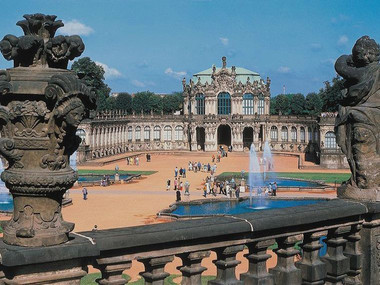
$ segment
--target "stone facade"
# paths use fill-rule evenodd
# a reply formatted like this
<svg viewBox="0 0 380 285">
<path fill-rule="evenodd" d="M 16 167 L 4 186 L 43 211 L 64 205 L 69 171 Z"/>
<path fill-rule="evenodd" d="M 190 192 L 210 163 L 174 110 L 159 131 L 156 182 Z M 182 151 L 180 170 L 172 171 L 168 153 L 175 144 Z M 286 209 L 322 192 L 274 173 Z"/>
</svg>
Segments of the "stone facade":
<svg viewBox="0 0 380 285">
<path fill-rule="evenodd" d="M 306 154 L 304 159 L 319 162 L 325 167 L 340 168 L 347 166 L 344 156 L 336 146 L 334 134 L 334 149 L 329 145 L 324 144 L 326 134 L 330 135 L 334 130 L 334 118 L 329 115 L 322 114 L 320 118 L 311 116 L 298 116 L 270 115 L 270 78 L 265 82 L 261 79 L 259 74 L 243 68 L 226 66 L 226 59 L 223 57 L 223 66 L 219 68 L 213 67 L 194 75 L 188 84 L 183 80 L 183 92 L 184 104 L 182 114 L 177 115 L 137 114 L 127 114 L 122 111 L 107 111 L 100 113 L 90 122 L 83 123 L 80 127 L 84 140 L 81 149 L 80 160 L 92 159 L 131 151 L 174 150 L 209 151 L 216 151 L 219 145 L 231 146 L 234 151 L 243 151 L 248 149 L 253 142 L 257 152 L 263 150 L 265 141 L 268 141 L 272 151 L 299 153 Z"/>
</svg>

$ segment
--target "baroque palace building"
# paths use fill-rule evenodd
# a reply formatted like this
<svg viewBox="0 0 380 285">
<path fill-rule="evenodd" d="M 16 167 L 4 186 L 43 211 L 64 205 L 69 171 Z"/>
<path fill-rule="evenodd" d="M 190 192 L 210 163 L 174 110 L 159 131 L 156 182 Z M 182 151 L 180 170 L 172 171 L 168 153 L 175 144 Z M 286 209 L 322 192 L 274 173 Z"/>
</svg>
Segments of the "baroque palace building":
<svg viewBox="0 0 380 285">
<path fill-rule="evenodd" d="M 226 58 L 222 57 L 222 68 L 213 67 L 193 75 L 188 85 L 185 79 L 182 81 L 184 102 L 181 114 L 164 115 L 150 114 L 127 114 L 122 111 L 104 111 L 97 114 L 93 120 L 83 122 L 78 132 L 82 139 L 82 143 L 78 153 L 78 162 L 127 152 L 150 151 L 186 150 L 195 151 L 216 151 L 220 145 L 227 147 L 231 146 L 233 151 L 241 151 L 248 150 L 252 143 L 258 151 L 262 151 L 267 140 L 273 152 L 301 154 L 301 159 L 314 161 L 326 167 L 333 168 L 340 168 L 347 167 L 347 161 L 336 143 L 334 129 L 335 113 L 322 113 L 320 117 L 304 116 L 270 115 L 270 79 L 263 80 L 258 73 L 239 67 L 227 67 Z"/>
</svg>

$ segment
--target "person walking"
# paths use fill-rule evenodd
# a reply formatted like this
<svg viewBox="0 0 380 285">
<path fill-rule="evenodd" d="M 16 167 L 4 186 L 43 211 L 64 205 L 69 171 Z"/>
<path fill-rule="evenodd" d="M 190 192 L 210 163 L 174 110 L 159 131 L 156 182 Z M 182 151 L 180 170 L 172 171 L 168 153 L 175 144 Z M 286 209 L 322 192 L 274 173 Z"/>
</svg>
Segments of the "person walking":
<svg viewBox="0 0 380 285">
<path fill-rule="evenodd" d="M 135 162 L 136 162 L 136 166 L 139 166 L 139 157 L 136 157 Z"/>
<path fill-rule="evenodd" d="M 183 168 L 182 171 L 182 177 L 185 178 L 186 178 L 186 168 Z"/>
<path fill-rule="evenodd" d="M 82 190 L 83 198 L 85 200 L 87 200 L 87 197 L 88 193 L 87 188 L 84 187 Z"/>
<path fill-rule="evenodd" d="M 169 191 L 170 189 L 171 180 L 169 179 L 168 178 L 167 183 L 166 191 Z"/>
<path fill-rule="evenodd" d="M 174 190 L 177 190 L 178 182 L 176 178 L 174 180 Z"/>
<path fill-rule="evenodd" d="M 180 202 L 181 200 L 181 193 L 178 189 L 176 192 L 176 202 Z"/>
<path fill-rule="evenodd" d="M 277 185 L 277 181 L 276 183 L 275 181 L 272 188 L 273 196 L 276 196 L 276 192 L 278 187 Z"/>
<path fill-rule="evenodd" d="M 178 174 L 178 169 L 176 166 L 174 172 L 175 172 L 174 175 L 175 173 L 175 178 L 177 178 Z"/>
<path fill-rule="evenodd" d="M 186 180 L 184 187 L 185 187 L 185 191 L 184 195 L 190 196 L 188 195 L 190 195 L 189 191 L 190 183 L 187 181 Z"/>
</svg>

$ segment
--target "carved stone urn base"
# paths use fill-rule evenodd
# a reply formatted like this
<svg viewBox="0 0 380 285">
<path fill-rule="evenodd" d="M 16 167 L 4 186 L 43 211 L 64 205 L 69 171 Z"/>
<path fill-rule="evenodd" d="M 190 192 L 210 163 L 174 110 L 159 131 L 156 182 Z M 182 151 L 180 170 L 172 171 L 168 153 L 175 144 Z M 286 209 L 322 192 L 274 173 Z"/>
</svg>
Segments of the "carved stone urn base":
<svg viewBox="0 0 380 285">
<path fill-rule="evenodd" d="M 4 235 L 3 239 L 5 243 L 12 245 L 25 246 L 47 246 L 60 244 L 68 241 L 68 233 L 73 230 L 75 224 L 64 221 L 61 214 L 62 192 L 57 192 L 41 197 L 25 196 L 13 194 L 14 202 L 14 211 L 12 219 L 4 225 Z"/>
<path fill-rule="evenodd" d="M 337 191 L 337 196 L 340 198 L 347 199 L 351 199 L 369 202 L 380 202 L 380 188 L 365 189 L 361 189 L 353 186 L 349 184 L 344 184 L 338 188 Z"/>
</svg>

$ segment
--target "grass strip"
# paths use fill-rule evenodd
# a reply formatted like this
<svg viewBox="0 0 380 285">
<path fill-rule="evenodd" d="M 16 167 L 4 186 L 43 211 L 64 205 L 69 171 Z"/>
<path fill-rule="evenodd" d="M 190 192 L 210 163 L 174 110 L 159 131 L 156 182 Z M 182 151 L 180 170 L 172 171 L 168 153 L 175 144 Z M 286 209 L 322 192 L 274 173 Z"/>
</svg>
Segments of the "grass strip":
<svg viewBox="0 0 380 285">
<path fill-rule="evenodd" d="M 325 183 L 335 183 L 339 184 L 349 179 L 351 175 L 350 173 L 314 173 L 309 172 L 305 173 L 299 172 L 275 172 L 277 173 L 268 172 L 267 175 L 268 178 L 287 178 L 307 180 L 314 181 L 322 181 Z M 224 172 L 217 176 L 220 179 L 231 179 L 232 177 L 239 178 L 241 177 L 241 172 Z M 244 178 L 247 179 L 248 177 L 248 173 L 244 173 Z"/>
<path fill-rule="evenodd" d="M 93 174 L 98 175 L 113 175 L 115 174 L 115 170 L 110 170 L 92 169 L 79 169 L 78 172 L 79 175 Z M 140 175 L 150 175 L 155 173 L 158 171 L 145 171 L 133 170 L 127 171 L 123 170 L 120 170 L 117 172 L 121 175 L 133 174 Z"/>
</svg>

